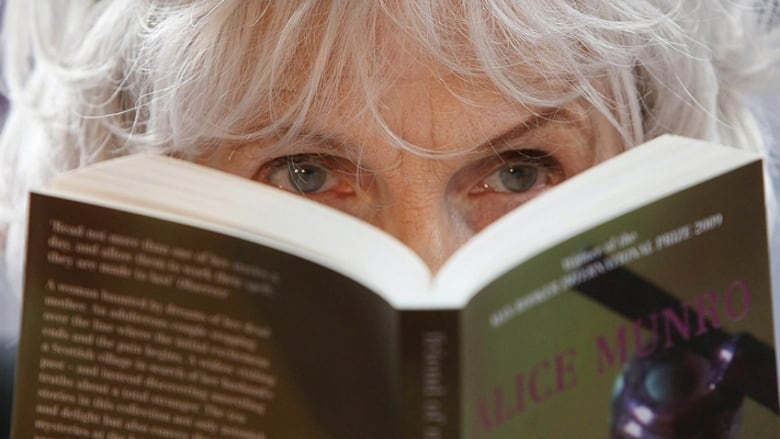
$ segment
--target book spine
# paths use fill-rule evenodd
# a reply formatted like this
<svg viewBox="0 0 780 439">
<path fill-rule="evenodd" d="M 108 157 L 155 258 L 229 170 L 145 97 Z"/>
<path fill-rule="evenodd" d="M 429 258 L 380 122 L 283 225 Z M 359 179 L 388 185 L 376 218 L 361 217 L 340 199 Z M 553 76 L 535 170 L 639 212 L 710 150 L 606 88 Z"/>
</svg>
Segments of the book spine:
<svg viewBox="0 0 780 439">
<path fill-rule="evenodd" d="M 401 430 L 403 438 L 446 439 L 461 438 L 460 399 L 460 312 L 456 310 L 415 310 L 401 312 L 401 335 Z"/>
</svg>

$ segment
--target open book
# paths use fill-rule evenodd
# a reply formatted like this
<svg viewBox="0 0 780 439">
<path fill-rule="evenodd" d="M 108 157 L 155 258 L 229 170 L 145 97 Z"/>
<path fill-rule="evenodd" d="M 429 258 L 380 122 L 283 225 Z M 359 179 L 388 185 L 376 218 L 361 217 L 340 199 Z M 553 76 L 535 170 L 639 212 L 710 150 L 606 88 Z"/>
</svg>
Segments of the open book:
<svg viewBox="0 0 780 439">
<path fill-rule="evenodd" d="M 751 438 L 778 431 L 778 402 L 761 163 L 756 154 L 668 135 L 631 150 L 565 182 L 494 223 L 461 248 L 434 277 L 416 255 L 388 235 L 360 221 L 297 196 L 187 162 L 156 156 L 129 156 L 62 175 L 31 197 L 28 253 L 14 415 L 14 437 L 165 438 L 566 438 L 641 437 L 649 431 L 705 431 L 704 437 L 717 437 L 723 430 L 738 429 L 740 437 Z"/>
</svg>

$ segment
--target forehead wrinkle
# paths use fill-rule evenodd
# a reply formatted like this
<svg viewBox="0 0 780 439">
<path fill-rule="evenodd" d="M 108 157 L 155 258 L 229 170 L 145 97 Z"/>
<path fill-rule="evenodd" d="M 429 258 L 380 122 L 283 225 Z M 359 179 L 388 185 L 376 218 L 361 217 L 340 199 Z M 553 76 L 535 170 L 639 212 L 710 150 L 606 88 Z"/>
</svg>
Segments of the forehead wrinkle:
<svg viewBox="0 0 780 439">
<path fill-rule="evenodd" d="M 394 90 L 387 90 L 383 97 L 384 109 L 381 116 L 393 134 L 421 150 L 419 155 L 451 157 L 472 150 L 482 139 L 475 138 L 482 132 L 492 131 L 496 125 L 505 124 L 507 118 L 513 118 L 517 110 L 515 105 L 486 87 L 473 84 L 471 90 L 464 87 L 461 92 L 454 92 L 451 84 L 443 84 L 440 77 L 427 77 L 406 81 L 402 84 L 397 84 Z M 489 112 L 491 116 L 488 121 L 481 115 Z"/>
</svg>

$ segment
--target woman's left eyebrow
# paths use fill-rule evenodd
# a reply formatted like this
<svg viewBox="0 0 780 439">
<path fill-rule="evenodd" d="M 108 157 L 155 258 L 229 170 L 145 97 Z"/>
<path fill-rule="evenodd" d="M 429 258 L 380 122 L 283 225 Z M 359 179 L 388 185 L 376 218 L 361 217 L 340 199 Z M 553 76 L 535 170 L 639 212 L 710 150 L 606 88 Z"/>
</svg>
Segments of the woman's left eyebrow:
<svg viewBox="0 0 780 439">
<path fill-rule="evenodd" d="M 535 111 L 518 124 L 492 138 L 487 141 L 482 143 L 478 149 L 488 148 L 486 149 L 501 149 L 501 145 L 507 144 L 514 140 L 522 137 L 537 129 L 542 127 L 553 121 L 557 120 L 559 115 L 567 113 L 565 109 L 561 108 L 553 108 L 540 111 Z"/>
</svg>

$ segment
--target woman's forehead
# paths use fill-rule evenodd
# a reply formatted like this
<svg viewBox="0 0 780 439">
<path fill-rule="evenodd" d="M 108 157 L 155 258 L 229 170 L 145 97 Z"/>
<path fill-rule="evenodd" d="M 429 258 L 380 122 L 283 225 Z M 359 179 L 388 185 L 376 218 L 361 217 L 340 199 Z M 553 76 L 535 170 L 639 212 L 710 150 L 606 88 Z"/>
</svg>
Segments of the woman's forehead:
<svg viewBox="0 0 780 439">
<path fill-rule="evenodd" d="M 331 154 L 350 159 L 366 169 L 385 169 L 410 152 L 440 162 L 450 162 L 455 166 L 460 162 L 519 148 L 531 148 L 543 145 L 550 150 L 561 148 L 586 148 L 578 153 L 587 154 L 596 145 L 590 142 L 596 130 L 607 128 L 596 126 L 604 123 L 583 99 L 559 108 L 536 108 L 514 105 L 504 100 L 473 102 L 465 103 L 458 98 L 432 105 L 421 98 L 406 106 L 399 105 L 388 109 L 382 116 L 383 126 L 370 118 L 360 121 L 350 120 L 348 116 L 327 118 L 311 115 L 301 131 L 270 144 L 261 142 L 257 151 L 260 156 L 286 154 Z M 397 142 L 386 134 L 385 128 L 398 138 Z M 265 150 L 270 145 L 271 151 Z"/>
</svg>

